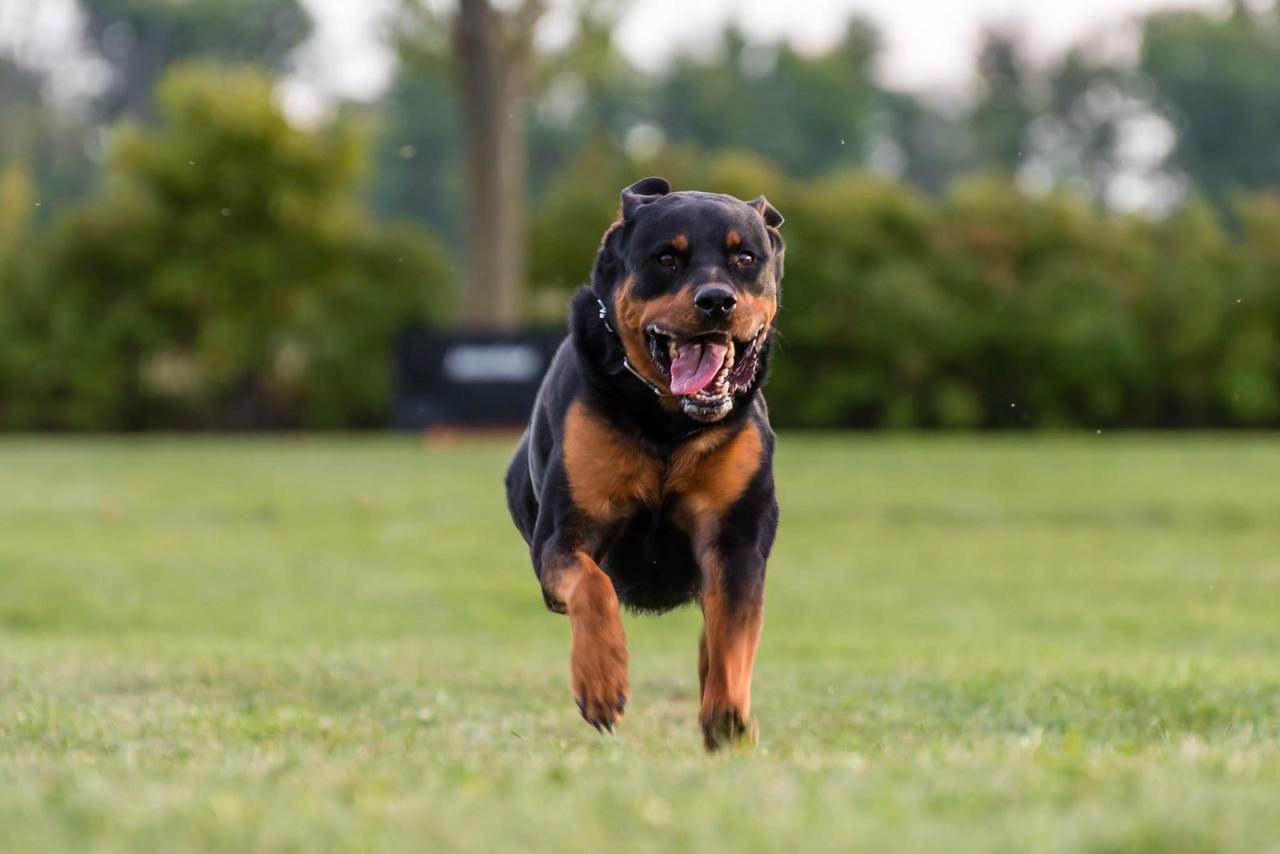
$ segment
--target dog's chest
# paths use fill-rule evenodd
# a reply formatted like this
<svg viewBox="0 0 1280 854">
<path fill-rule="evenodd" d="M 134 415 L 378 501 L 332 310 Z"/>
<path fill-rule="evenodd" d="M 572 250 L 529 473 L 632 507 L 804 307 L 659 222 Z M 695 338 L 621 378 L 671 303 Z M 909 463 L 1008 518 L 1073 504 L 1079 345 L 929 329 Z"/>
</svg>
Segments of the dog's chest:
<svg viewBox="0 0 1280 854">
<path fill-rule="evenodd" d="M 566 416 L 563 454 L 573 503 L 585 516 L 600 522 L 616 521 L 629 515 L 638 505 L 669 508 L 674 522 L 691 531 L 702 519 L 721 515 L 739 498 L 761 465 L 762 444 L 758 429 L 751 423 L 731 434 L 728 430 L 709 432 L 679 447 L 668 461 L 646 453 L 576 402 Z"/>
</svg>

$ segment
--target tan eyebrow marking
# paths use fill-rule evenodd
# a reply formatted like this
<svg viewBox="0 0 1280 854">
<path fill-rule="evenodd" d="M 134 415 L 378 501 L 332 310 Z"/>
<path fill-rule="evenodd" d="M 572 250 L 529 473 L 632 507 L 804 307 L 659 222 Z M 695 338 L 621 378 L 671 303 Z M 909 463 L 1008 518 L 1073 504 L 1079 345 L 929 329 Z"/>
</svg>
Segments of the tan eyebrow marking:
<svg viewBox="0 0 1280 854">
<path fill-rule="evenodd" d="M 676 235 L 671 241 L 671 245 L 679 252 L 686 252 L 689 244 L 687 236 L 682 233 Z"/>
<path fill-rule="evenodd" d="M 742 238 L 739 232 L 735 230 L 730 230 L 727 234 L 725 242 L 727 249 L 733 249 L 738 248 L 742 242 Z"/>
</svg>

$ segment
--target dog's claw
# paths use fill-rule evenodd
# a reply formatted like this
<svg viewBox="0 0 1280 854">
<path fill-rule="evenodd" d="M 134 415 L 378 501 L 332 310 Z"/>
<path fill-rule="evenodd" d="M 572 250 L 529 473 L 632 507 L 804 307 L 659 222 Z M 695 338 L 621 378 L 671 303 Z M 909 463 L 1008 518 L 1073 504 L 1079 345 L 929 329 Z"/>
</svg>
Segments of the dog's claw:
<svg viewBox="0 0 1280 854">
<path fill-rule="evenodd" d="M 610 735 L 615 735 L 615 725 L 613 721 L 609 721 L 605 725 Z"/>
<path fill-rule="evenodd" d="M 626 702 L 627 698 L 621 693 L 619 693 L 617 699 L 617 705 L 619 713 L 621 713 L 625 711 Z"/>
<path fill-rule="evenodd" d="M 580 697 L 575 697 L 575 702 L 581 714 L 585 720 L 586 714 L 586 706 L 585 699 Z"/>
<path fill-rule="evenodd" d="M 703 722 L 704 745 L 707 751 L 714 751 L 724 747 L 732 747 L 749 749 L 758 742 L 758 728 L 754 717 L 744 719 L 734 712 L 727 713 L 721 712 Z"/>
</svg>

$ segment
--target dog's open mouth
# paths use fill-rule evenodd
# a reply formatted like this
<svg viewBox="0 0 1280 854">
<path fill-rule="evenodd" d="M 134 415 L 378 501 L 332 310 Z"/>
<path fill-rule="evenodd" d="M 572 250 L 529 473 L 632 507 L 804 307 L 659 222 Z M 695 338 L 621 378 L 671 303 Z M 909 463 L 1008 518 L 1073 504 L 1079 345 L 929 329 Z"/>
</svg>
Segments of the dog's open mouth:
<svg viewBox="0 0 1280 854">
<path fill-rule="evenodd" d="M 759 365 L 759 348 L 766 330 L 762 325 L 750 340 L 739 341 L 723 333 L 709 333 L 687 338 L 681 338 L 657 326 L 650 326 L 645 330 L 651 358 L 660 373 L 670 384 L 671 392 L 681 398 L 681 406 L 689 416 L 703 420 L 713 420 L 724 416 L 732 406 L 733 395 L 747 392 L 753 385 Z"/>
</svg>

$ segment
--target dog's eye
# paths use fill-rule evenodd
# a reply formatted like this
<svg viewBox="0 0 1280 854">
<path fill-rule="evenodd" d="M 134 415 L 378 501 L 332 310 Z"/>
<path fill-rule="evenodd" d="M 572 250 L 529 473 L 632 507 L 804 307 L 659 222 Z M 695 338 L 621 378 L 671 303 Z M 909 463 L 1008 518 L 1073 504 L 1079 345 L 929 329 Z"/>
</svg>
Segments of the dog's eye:
<svg viewBox="0 0 1280 854">
<path fill-rule="evenodd" d="M 737 254 L 734 258 L 734 263 L 740 267 L 748 267 L 755 263 L 756 258 L 753 253 L 744 251 Z"/>
<path fill-rule="evenodd" d="M 669 253 L 664 253 L 658 257 L 658 263 L 665 267 L 674 268 L 676 265 L 676 260 L 673 254 Z"/>
</svg>

